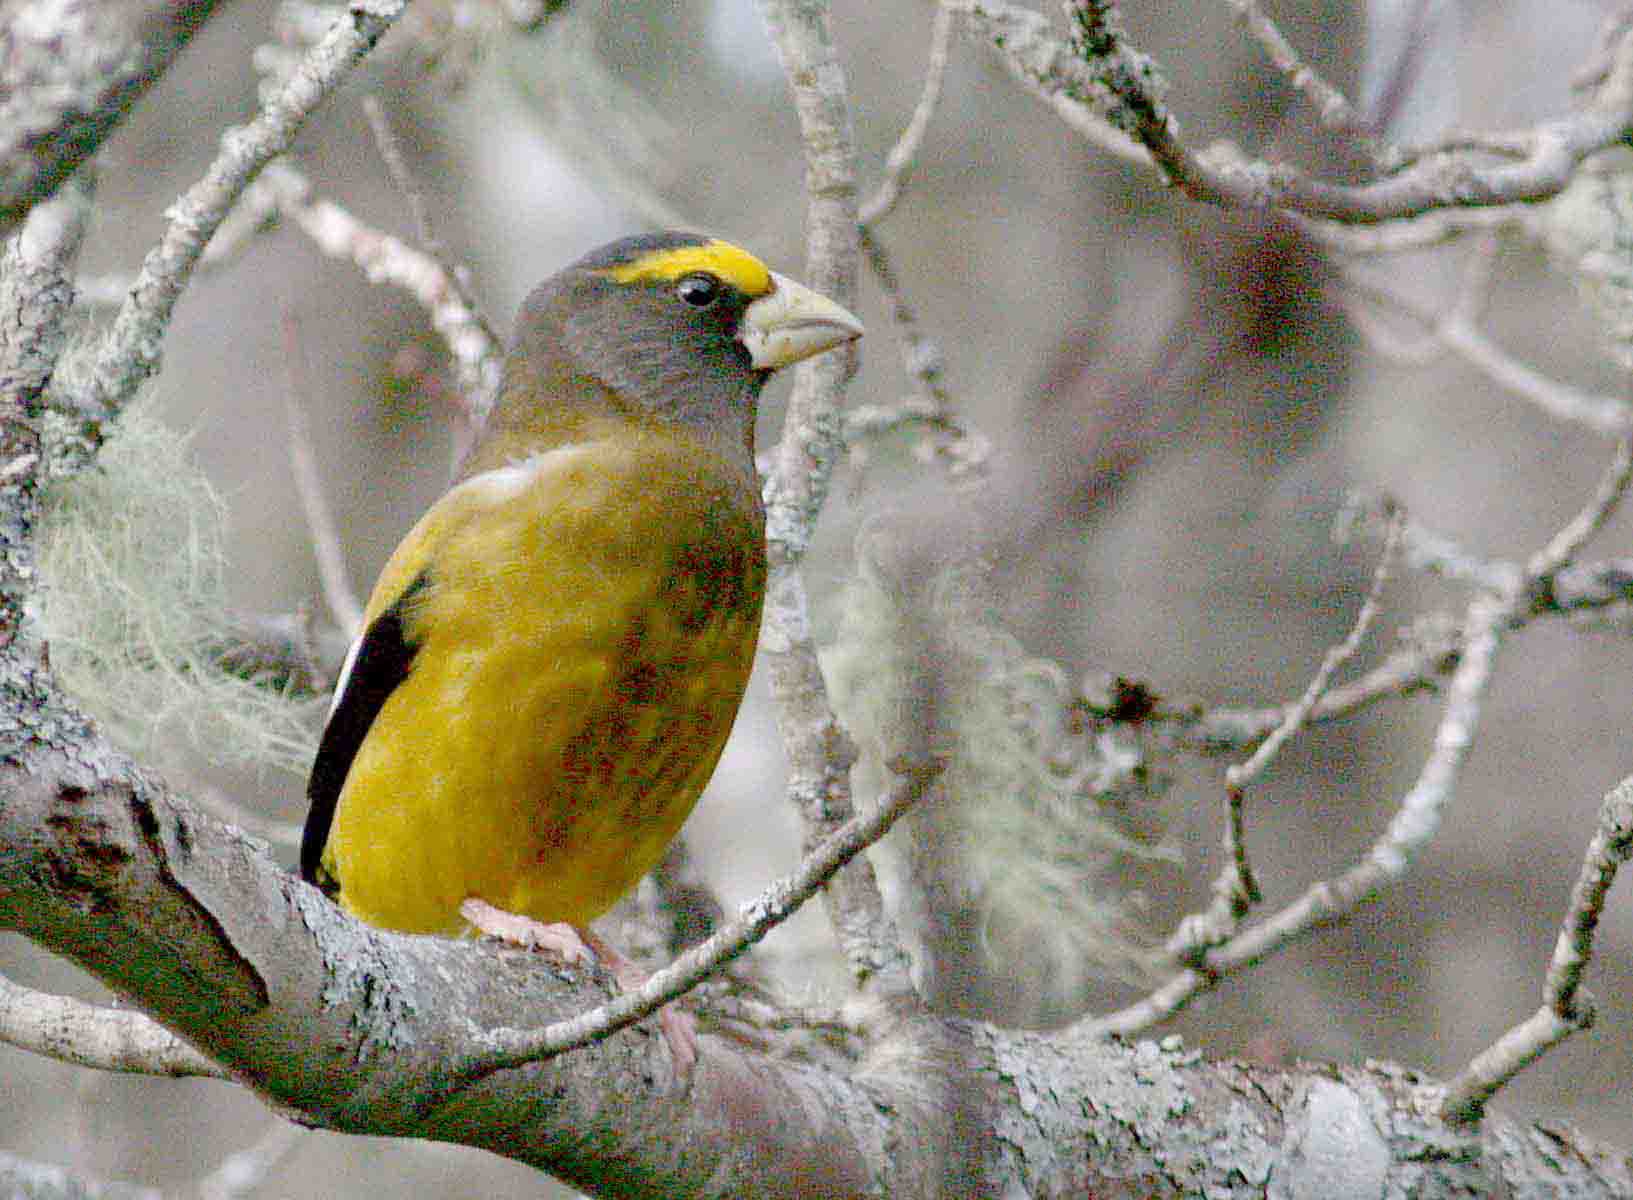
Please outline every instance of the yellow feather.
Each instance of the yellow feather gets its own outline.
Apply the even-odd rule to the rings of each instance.
[[[391,557],[369,605],[370,621],[389,608],[428,570],[428,580],[405,605],[405,633],[416,649],[409,673],[383,704],[354,760],[338,800],[324,858],[346,908],[369,923],[413,932],[456,933],[464,929],[458,906],[469,895],[538,920],[586,923],[602,912],[658,861],[708,781],[730,731],[751,664],[757,635],[759,589],[741,576],[763,570],[763,551],[750,513],[731,503],[733,469],[688,436],[633,431],[620,438],[563,447],[465,481],[431,508]],[[659,530],[714,527],[723,519],[735,523],[726,537],[751,558],[716,576],[677,569],[674,542]],[[743,586],[742,600],[723,604],[711,587]]]
[[[687,246],[650,252],[622,265],[600,272],[619,283],[673,282],[689,273],[701,271],[712,273],[751,298],[763,296],[772,290],[771,276],[767,267],[757,258],[738,247],[724,241],[714,240],[699,246]]]

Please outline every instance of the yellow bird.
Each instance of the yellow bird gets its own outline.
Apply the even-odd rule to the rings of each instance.
[[[771,372],[859,337],[863,328],[852,314],[729,243],[680,232],[626,238],[595,251],[536,288],[523,307],[494,412],[457,482],[413,527],[386,564],[366,609],[365,630],[351,650],[311,775],[300,871],[360,920],[394,930],[459,936],[474,925],[502,935],[564,923],[581,933],[657,862],[710,779],[736,716],[754,656],[765,584],[764,519],[752,456],[757,397]],[[570,954],[574,938],[545,929],[535,939]],[[689,1051],[665,1024],[678,1062]],[[626,987],[633,978],[622,961],[610,964]]]

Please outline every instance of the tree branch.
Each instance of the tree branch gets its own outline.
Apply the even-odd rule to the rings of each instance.
[[[1079,30],[1069,45],[1057,37],[1043,15],[1000,0],[948,0],[976,33],[988,40],[1015,76],[1078,131],[1102,147],[1130,138],[1137,153],[1121,156],[1157,166],[1167,181],[1193,200],[1230,207],[1279,208],[1305,216],[1361,225],[1418,216],[1437,209],[1496,206],[1547,199],[1563,190],[1585,158],[1619,144],[1633,127],[1633,36],[1625,32],[1613,51],[1612,65],[1589,106],[1505,138],[1506,155],[1493,164],[1480,146],[1469,150],[1466,139],[1452,148],[1430,151],[1405,168],[1366,183],[1351,185],[1321,181],[1286,163],[1249,158],[1233,145],[1219,141],[1199,154],[1185,146],[1164,103],[1155,66],[1131,46],[1115,20],[1111,4],[1076,2],[1070,6]]]
[[[1483,1117],[1488,1101],[1520,1071],[1570,1035],[1593,1025],[1594,1013],[1591,999],[1580,984],[1592,953],[1593,939],[1608,893],[1620,866],[1633,857],[1633,777],[1627,778],[1603,799],[1598,827],[1590,843],[1547,972],[1542,1006],[1529,1019],[1515,1026],[1479,1055],[1449,1084],[1439,1112],[1452,1123],[1477,1122]]]
[[[857,752],[832,711],[810,630],[807,597],[799,569],[844,446],[841,399],[856,366],[856,349],[851,345],[800,365],[785,417],[784,430],[765,489],[770,566],[761,648],[768,664],[779,729],[790,761],[789,794],[804,824],[803,852],[808,852],[854,816],[849,774]],[[808,206],[807,283],[844,304],[853,305],[858,271],[858,233],[854,141],[842,69],[832,40],[827,3],[761,0],[761,10],[789,82],[805,145]],[[839,875],[825,893],[829,914],[855,980],[881,996],[912,996],[907,957],[887,916],[872,868],[864,858]]]
[[[246,186],[271,159],[286,150],[301,125],[402,13],[407,0],[353,0],[325,38],[314,47],[283,88],[264,103],[255,120],[222,136],[222,151],[202,178],[169,209],[169,222],[159,243],[147,256],[133,288],[98,348],[83,388],[57,399],[93,418],[106,418],[124,405],[140,385],[158,369],[163,337],[173,310],[209,240]]]
[[[151,84],[164,74],[176,55],[217,8],[219,0],[26,0],[8,5],[0,30],[0,239],[12,234],[32,207],[46,199],[93,154]]]
[[[19,1048],[76,1065],[109,1071],[178,1077],[230,1078],[226,1072],[141,1012],[106,1008],[30,989],[0,977],[0,1039]]]

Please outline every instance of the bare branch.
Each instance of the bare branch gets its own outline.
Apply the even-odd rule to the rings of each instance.
[[[1633,424],[1633,411],[1624,399],[1587,393],[1548,377],[1518,361],[1480,332],[1461,305],[1454,306],[1450,312],[1373,282],[1352,271],[1348,275],[1348,287],[1376,302],[1405,313],[1425,326],[1430,336],[1498,385],[1533,404],[1552,417],[1603,433],[1620,434]]]
[[[186,287],[205,245],[248,183],[272,158],[286,150],[301,125],[402,13],[407,0],[353,0],[323,40],[315,46],[283,88],[264,103],[254,121],[224,134],[221,151],[203,178],[179,198],[169,210],[169,222],[159,243],[147,256],[134,287],[97,350],[94,363],[82,393],[61,398],[65,405],[102,418],[122,408],[138,386],[158,369],[163,338],[175,304]]]
[[[925,456],[939,458],[948,464],[954,477],[968,476],[982,469],[991,450],[987,438],[970,430],[952,417],[952,399],[945,385],[945,360],[939,345],[922,331],[915,311],[909,303],[885,251],[871,229],[865,225],[860,229],[860,243],[866,260],[889,302],[893,326],[901,352],[904,371],[918,395],[896,405],[854,407],[845,414],[845,435],[848,442],[919,423],[932,434]]]
[[[1451,1123],[1468,1123],[1480,1120],[1491,1097],[1530,1063],[1575,1032],[1591,1027],[1594,1016],[1591,1000],[1580,984],[1591,957],[1594,936],[1610,888],[1621,865],[1633,857],[1633,776],[1620,782],[1605,798],[1600,811],[1599,826],[1589,844],[1547,972],[1542,1005],[1531,1017],[1515,1026],[1479,1055],[1448,1085],[1439,1114]]]
[[[1348,634],[1340,643],[1329,650],[1300,700],[1290,707],[1284,720],[1244,763],[1232,766],[1227,772],[1227,784],[1242,788],[1259,777],[1278,754],[1283,745],[1302,729],[1322,697],[1327,694],[1333,676],[1340,667],[1354,657],[1379,612],[1383,593],[1392,576],[1395,557],[1402,541],[1406,522],[1403,510],[1390,506],[1385,542],[1367,594]]]
[[[1633,431],[1626,431],[1619,440],[1612,460],[1600,480],[1593,496],[1580,512],[1527,562],[1526,572],[1529,588],[1549,588],[1560,571],[1569,566],[1591,538],[1600,531],[1621,504],[1633,473]]]
[[[1094,1033],[1133,1033],[1174,1014],[1225,975],[1252,965],[1317,926],[1343,919],[1401,874],[1436,831],[1478,727],[1481,702],[1502,635],[1540,607],[1558,573],[1564,570],[1619,504],[1633,476],[1633,436],[1624,436],[1587,506],[1521,568],[1506,562],[1480,563],[1465,573],[1483,586],[1468,607],[1444,711],[1430,753],[1413,788],[1404,797],[1385,834],[1375,842],[1368,857],[1331,882],[1318,883],[1274,917],[1194,957],[1193,964],[1137,1004],[1084,1025]],[[1512,1060],[1515,1046],[1545,1034],[1556,1041],[1566,1035],[1557,1026],[1558,1013],[1533,1018],[1544,1029],[1512,1034],[1501,1052],[1504,1063]],[[1413,552],[1414,529],[1397,514],[1392,514],[1388,534]],[[1236,884],[1228,865],[1219,888]],[[1305,720],[1317,709],[1301,703]],[[1222,902],[1235,902],[1235,893],[1226,891]],[[1462,565],[1465,555],[1450,555],[1450,561]]]
[[[1229,974],[1253,966],[1289,943],[1319,927],[1341,921],[1402,874],[1435,833],[1473,741],[1501,635],[1519,603],[1518,571],[1512,585],[1502,593],[1482,592],[1469,604],[1458,665],[1449,684],[1446,704],[1430,752],[1413,787],[1406,793],[1385,833],[1375,841],[1367,857],[1335,879],[1314,884],[1301,897],[1270,918],[1239,933],[1204,955],[1201,966],[1185,969],[1147,997],[1119,1011],[1081,1024],[1086,1033],[1131,1035],[1173,1015]]]
[[[454,271],[429,254],[361,222],[344,208],[325,200],[313,198],[310,182],[288,162],[271,162],[245,198],[251,204],[263,204],[293,220],[327,256],[352,261],[374,283],[387,282],[406,290],[426,309],[432,325],[448,347],[460,380],[460,402],[467,425],[478,428],[497,391],[502,361],[502,347],[478,310],[473,308]]]
[[[1394,166],[1400,159],[1400,154],[1394,147],[1373,134],[1367,122],[1338,88],[1331,84],[1303,60],[1275,23],[1262,10],[1256,0],[1227,0],[1249,33],[1261,47],[1269,60],[1315,108],[1323,125],[1332,130],[1352,136],[1380,166]]]
[[[72,1064],[108,1071],[177,1077],[230,1078],[229,1074],[140,1011],[110,1009],[27,988],[0,976],[0,1040],[22,1049]]]
[[[36,480],[42,475],[44,452],[41,425],[44,397],[67,341],[73,305],[72,272],[90,215],[92,176],[84,172],[46,203],[33,209],[22,229],[0,248],[0,507],[0,646],[14,642],[34,609],[30,594],[35,585],[32,535],[39,502]]]
[[[25,0],[7,5],[0,23],[0,239],[12,233],[33,206],[47,198],[96,151],[151,84],[165,73],[175,56],[218,7],[219,0]]]
[[[1488,207],[1547,199],[1563,190],[1585,158],[1620,143],[1633,123],[1633,51],[1625,34],[1593,103],[1526,131],[1524,156],[1489,164],[1480,153],[1458,150],[1433,153],[1393,174],[1358,185],[1327,183],[1284,163],[1252,159],[1228,143],[1218,142],[1197,154],[1184,145],[1161,97],[1160,78],[1152,63],[1128,44],[1110,4],[1074,0],[1069,9],[1076,27],[1070,46],[1058,40],[1043,15],[1002,0],[948,0],[978,34],[987,39],[1026,87],[1097,145],[1108,145],[1107,124],[1133,141],[1171,184],[1193,200],[1231,207],[1274,207],[1313,217],[1361,225],[1416,216],[1441,208]]]
[[[21,233],[6,242],[0,255],[0,422],[7,424],[7,463],[21,450],[11,443],[41,415],[43,397],[68,337],[68,323],[75,297],[72,272],[90,216],[93,180],[88,173],[48,205],[33,210]]]
[[[496,398],[502,351],[499,338],[471,289],[467,273],[449,260],[430,223],[422,192],[418,188],[382,106],[374,96],[365,96],[362,102],[379,150],[393,180],[408,202],[421,251],[438,265],[445,281],[440,287],[452,296],[444,299],[410,288],[430,311],[435,325],[453,350],[468,429],[481,429]],[[473,327],[471,349],[461,352],[459,333],[467,326]],[[375,271],[359,258],[359,264],[375,279]],[[439,319],[440,310],[446,306],[450,310]],[[420,272],[407,273],[418,278]]]
[[[861,205],[857,220],[863,227],[869,226],[889,215],[894,209],[902,194],[905,181],[913,167],[929,124],[939,103],[949,55],[953,14],[947,5],[938,3],[934,14],[928,63],[922,92],[908,123],[886,160],[885,174],[873,196]]]
[[[1401,510],[1392,509],[1384,545],[1367,594],[1346,638],[1328,651],[1301,698],[1287,709],[1283,720],[1244,762],[1232,765],[1226,772],[1227,818],[1224,839],[1224,863],[1212,887],[1213,900],[1207,909],[1180,920],[1166,947],[1176,961],[1196,968],[1207,950],[1231,938],[1251,906],[1262,898],[1250,867],[1245,844],[1244,809],[1245,789],[1266,770],[1286,743],[1306,725],[1338,669],[1353,658],[1380,611],[1382,595],[1390,579],[1405,522]]]

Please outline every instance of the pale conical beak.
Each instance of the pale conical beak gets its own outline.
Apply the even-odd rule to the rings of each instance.
[[[773,291],[747,306],[742,317],[738,337],[750,354],[754,368],[774,371],[862,336],[865,330],[857,318],[844,308],[807,287],[773,272]]]

